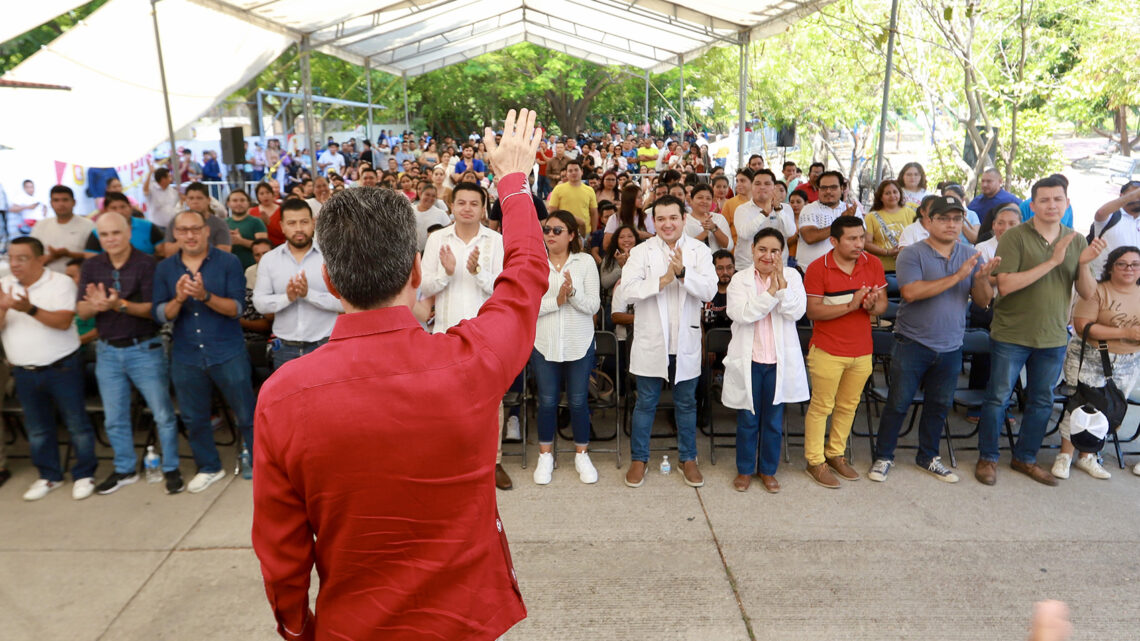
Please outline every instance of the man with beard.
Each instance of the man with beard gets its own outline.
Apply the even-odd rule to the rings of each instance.
[[[253,306],[264,315],[274,314],[273,333],[281,345],[275,345],[272,357],[275,369],[318,348],[327,342],[337,318],[344,310],[340,301],[330,294],[322,274],[324,263],[323,254],[313,240],[315,225],[310,208],[304,200],[291,199],[282,204],[282,227],[288,241],[266,254],[258,264],[258,273],[253,295]]]

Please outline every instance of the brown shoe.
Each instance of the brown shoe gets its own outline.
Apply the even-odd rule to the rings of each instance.
[[[688,486],[696,488],[702,487],[704,483],[703,477],[698,467],[696,460],[690,460],[681,463],[681,468],[683,480]]]
[[[1051,473],[1034,463],[1029,463],[1013,459],[1011,462],[1011,468],[1028,476],[1039,483],[1049,486],[1057,486],[1058,483]]]
[[[766,474],[760,474],[759,476],[764,487],[767,492],[774,494],[779,492],[781,488],[779,483],[774,476],[764,475]]]
[[[643,461],[639,461],[633,460],[626,475],[625,480],[626,485],[632,488],[638,488],[642,486],[644,482],[647,467],[647,463]]]
[[[495,483],[497,488],[501,490],[511,490],[513,486],[512,480],[501,464],[497,464],[495,472]]]
[[[979,460],[976,465],[975,472],[975,477],[980,483],[992,486],[996,484],[996,461]]]
[[[849,481],[856,481],[860,479],[860,475],[846,460],[844,456],[825,459],[827,464],[839,477]]]
[[[745,492],[749,489],[751,481],[751,475],[740,474],[733,480],[733,486],[736,491],[741,492]]]
[[[806,469],[806,473],[818,484],[829,489],[840,489],[840,484],[833,474],[831,470],[826,464],[812,465],[809,464]]]

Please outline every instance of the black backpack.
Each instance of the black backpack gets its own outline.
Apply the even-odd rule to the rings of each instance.
[[[1106,232],[1120,221],[1122,216],[1121,212],[1118,210],[1112,214],[1099,234],[1099,235],[1095,233],[1095,222],[1090,226],[1090,230],[1085,239],[1090,243],[1097,237],[1102,237]]]

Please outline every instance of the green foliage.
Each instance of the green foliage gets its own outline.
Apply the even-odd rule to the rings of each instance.
[[[44,45],[49,43],[92,13],[109,0],[93,0],[6,42],[0,43],[0,75],[14,68],[39,50]],[[18,11],[14,6],[7,9]]]
[[[1061,147],[1054,139],[1054,126],[1050,118],[1040,111],[1025,111],[1020,114],[1019,141],[1013,164],[1007,171],[1007,189],[1020,197],[1026,197],[1032,184],[1037,179],[1062,170],[1064,161]]]

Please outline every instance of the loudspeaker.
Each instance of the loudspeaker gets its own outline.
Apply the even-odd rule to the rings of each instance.
[[[226,127],[219,130],[221,138],[221,150],[222,162],[227,165],[240,165],[245,163],[244,136],[244,132],[243,127]]]
[[[796,131],[796,127],[794,123],[780,128],[777,133],[776,146],[779,147],[795,147]]]

